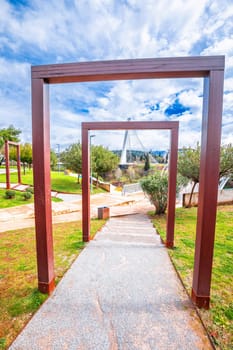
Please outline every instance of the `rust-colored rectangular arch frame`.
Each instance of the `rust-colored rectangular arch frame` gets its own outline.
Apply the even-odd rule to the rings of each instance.
[[[203,56],[201,57],[160,58],[87,62],[49,65],[32,67],[32,110],[33,154],[35,197],[35,212],[38,272],[39,289],[44,292],[51,292],[54,287],[53,251],[52,234],[50,176],[49,89],[49,84],[94,81],[141,79],[174,78],[204,78],[203,106],[201,152],[199,198],[193,281],[192,294],[193,301],[200,307],[209,308],[210,288],[215,230],[219,167],[222,109],[225,56]]]
[[[9,189],[11,188],[10,179],[10,169],[9,150],[9,146],[12,145],[16,147],[17,161],[17,166],[18,180],[18,184],[21,184],[21,171],[20,152],[20,144],[12,141],[6,140],[5,143],[5,153],[6,171],[6,188]]]
[[[176,194],[177,157],[178,145],[178,132],[179,122],[175,121],[146,121],[142,122],[136,121],[131,121],[127,122],[86,122],[82,123],[82,217],[83,237],[83,241],[88,242],[90,239],[90,169],[89,142],[89,130],[144,130],[171,130],[170,141],[169,177],[168,194],[167,222],[166,239],[166,247],[172,248],[174,244],[174,226],[175,216]]]

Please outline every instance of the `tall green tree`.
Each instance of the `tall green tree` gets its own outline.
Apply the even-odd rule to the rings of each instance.
[[[78,174],[78,183],[80,180],[80,176],[79,176],[82,172],[82,151],[80,142],[70,145],[65,151],[63,151],[60,155],[60,159],[67,169],[69,169]]]
[[[92,146],[91,149],[91,157],[92,169],[93,173],[96,173],[97,179],[100,177],[104,178],[107,173],[116,169],[118,165],[119,161],[119,160],[118,156],[106,148],[100,145],[98,146]]]
[[[233,174],[233,145],[231,144],[227,144],[229,145],[222,146],[221,148],[220,167],[219,178],[223,177],[224,176],[232,176]]]
[[[29,143],[25,143],[21,145],[20,150],[20,157],[21,161],[23,164],[24,174],[25,174],[27,164],[31,169],[32,161],[32,145]]]
[[[193,182],[193,184],[189,200],[187,207],[191,207],[192,196],[197,183],[199,183],[200,165],[200,156],[201,148],[198,143],[195,149],[190,148],[183,148],[179,154],[178,161],[178,172],[184,177]],[[220,158],[220,163],[219,178],[226,176],[231,176],[233,173],[233,148],[232,144],[228,144],[221,147]]]
[[[144,171],[147,172],[150,168],[150,164],[149,153],[146,153],[145,156],[145,160]]]
[[[50,165],[52,170],[55,170],[56,166],[57,166],[58,160],[57,156],[54,150],[52,148],[50,151]]]
[[[7,128],[0,129],[0,149],[4,144],[4,143],[6,140],[15,142],[19,142],[20,140],[20,139],[19,135],[21,134],[21,130],[20,129],[16,129],[13,125],[11,125]]]
[[[91,146],[91,152],[90,150],[91,158],[92,174],[95,173],[97,178],[100,177],[105,177],[105,174],[112,170],[115,170],[118,164],[119,160],[118,156],[117,156],[106,148],[102,146]],[[82,172],[82,148],[80,142],[73,144],[67,148],[63,153],[62,151],[60,158],[66,167],[76,173],[81,174]],[[79,176],[78,179],[79,182]]]
[[[23,143],[25,144],[21,144],[20,149],[20,155],[21,161],[24,163],[28,163],[26,164],[31,165],[32,163],[32,145],[29,143]]]
[[[190,147],[188,148],[183,148],[178,157],[178,171],[182,176],[186,178],[193,183],[189,200],[188,207],[190,207],[191,206],[192,196],[197,183],[199,183],[200,158],[200,146],[198,143],[195,149],[194,149]]]
[[[32,163],[32,145],[29,143],[25,143],[20,145],[20,160],[23,166],[24,172],[25,175],[26,166],[27,166],[31,167]],[[10,146],[9,156],[10,160],[14,160],[17,161],[17,154],[16,147],[12,146]]]

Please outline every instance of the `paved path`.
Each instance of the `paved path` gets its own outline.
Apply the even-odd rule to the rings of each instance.
[[[126,196],[121,196],[121,194],[100,193],[102,194],[91,195],[91,217],[93,218],[97,217],[97,210],[99,206],[109,206],[111,216],[117,216],[142,212],[144,213],[155,208],[150,203],[143,193],[134,194]],[[0,232],[4,232],[10,230],[35,226],[34,211],[34,204],[30,204],[28,204],[10,208],[0,209]],[[72,221],[76,221],[81,219],[82,211],[82,200],[78,195],[76,200],[72,202],[68,201],[62,202],[52,202],[52,207],[53,223]]]
[[[102,230],[85,248],[61,281],[53,294],[43,305],[11,346],[10,350],[119,350],[164,350],[178,350],[212,349],[204,330],[192,306],[179,281],[166,251],[148,218],[144,214],[110,219]]]

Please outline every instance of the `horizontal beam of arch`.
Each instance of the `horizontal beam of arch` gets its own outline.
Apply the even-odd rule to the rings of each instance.
[[[196,78],[208,76],[209,71],[222,70],[224,66],[224,56],[205,56],[199,57],[191,57],[157,58],[124,60],[84,62],[38,66],[34,66],[32,69],[32,79],[44,79],[47,83],[54,84],[60,83],[83,82],[114,80],[152,79],[165,78]]]
[[[82,125],[82,129],[93,130],[167,130],[178,129],[179,125],[179,121],[119,121],[117,122],[113,121],[110,121],[106,122],[83,122]]]

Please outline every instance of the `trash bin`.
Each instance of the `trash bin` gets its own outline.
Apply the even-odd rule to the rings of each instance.
[[[109,218],[109,211],[110,213],[109,207],[103,206],[104,207],[99,207],[98,210],[98,219],[105,219]]]

